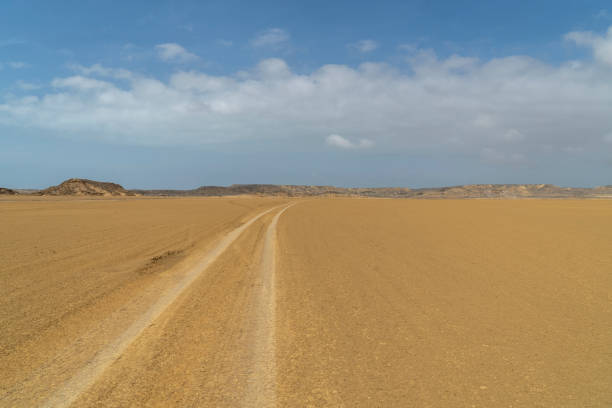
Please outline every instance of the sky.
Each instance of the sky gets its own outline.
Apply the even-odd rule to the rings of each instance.
[[[250,183],[420,187],[483,183],[551,183],[563,186],[612,185],[612,8],[607,1],[382,1],[104,1],[4,1],[0,7],[0,186],[12,188],[43,188],[73,177],[117,182],[128,188],[193,188],[198,186]]]

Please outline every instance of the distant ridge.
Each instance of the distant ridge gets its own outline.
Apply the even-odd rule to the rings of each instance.
[[[53,186],[35,193],[41,195],[51,195],[55,196],[59,195],[78,196],[121,196],[134,195],[118,184],[109,182],[101,182],[85,179],[71,178],[56,186]]]
[[[561,187],[549,184],[480,184],[433,188],[422,188],[416,189],[392,187],[374,188],[346,188],[327,186],[282,185],[252,184],[237,184],[226,187],[212,186],[204,186],[190,190],[132,190],[133,192],[147,196],[225,196],[249,194],[254,195],[287,196],[293,197],[308,196],[323,196],[327,195],[340,196],[349,196],[395,198],[441,199],[490,198],[612,198],[612,186],[607,186],[591,188],[581,188]]]
[[[612,188],[608,186],[591,188],[584,188],[562,187],[550,184],[475,184],[437,188],[427,188],[414,190],[417,198],[590,198],[607,197],[612,198]]]
[[[302,197],[330,196],[429,199],[530,198],[612,198],[612,185],[588,188],[561,187],[550,184],[478,184],[431,188],[421,188],[415,189],[396,187],[364,188],[349,188],[330,186],[256,184],[236,184],[228,186],[202,186],[194,189],[182,190],[163,189],[155,190],[126,190],[119,184],[108,182],[102,182],[85,179],[72,178],[58,185],[42,190],[14,190],[0,187],[0,194],[9,195],[78,196],[132,196],[136,195],[161,197],[202,196],[237,196],[242,195]]]
[[[227,187],[221,186],[202,186],[198,188],[190,190],[132,190],[133,192],[148,196],[221,196],[244,195],[285,196],[293,197],[308,196],[322,196],[326,195],[345,196],[401,197],[408,197],[412,189],[406,188],[346,188],[330,186],[294,185],[250,184],[235,184]]]

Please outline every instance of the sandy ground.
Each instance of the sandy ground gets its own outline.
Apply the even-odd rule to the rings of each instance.
[[[440,201],[332,200],[307,202],[289,209],[279,224],[280,263],[277,276],[277,357],[279,406],[478,407],[612,407],[612,201]]]
[[[357,199],[318,199],[302,201],[284,211],[287,199],[190,199],[0,202],[0,287],[0,406],[215,406],[532,407],[612,407],[612,201],[525,201],[420,201]],[[78,379],[89,371],[88,382]]]

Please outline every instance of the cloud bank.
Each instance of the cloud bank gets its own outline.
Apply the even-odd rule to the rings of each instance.
[[[434,151],[465,155],[480,161],[510,165],[536,160],[540,153],[561,152],[587,157],[612,149],[612,30],[603,35],[585,32],[569,33],[565,39],[593,51],[593,61],[569,61],[555,66],[527,56],[514,56],[485,60],[456,55],[439,59],[432,50],[417,50],[406,55],[406,65],[399,66],[370,62],[354,67],[343,65],[325,65],[307,73],[295,73],[283,59],[266,59],[250,69],[231,75],[212,75],[196,70],[180,70],[163,80],[122,69],[94,65],[90,67],[74,66],[75,75],[55,79],[42,90],[32,93],[24,86],[22,96],[8,95],[0,104],[0,124],[21,128],[36,128],[53,135],[144,145],[200,145],[210,143],[265,143],[270,140],[282,140],[322,148],[326,145],[351,150],[368,148],[374,152]],[[194,56],[177,44],[163,44],[158,47],[161,59],[187,61]],[[254,45],[278,44],[284,38],[281,32],[271,31],[263,34]]]

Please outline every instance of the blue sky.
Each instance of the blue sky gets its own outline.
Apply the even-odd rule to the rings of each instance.
[[[167,1],[5,1],[0,8],[0,186],[41,188],[73,176],[115,181],[134,188],[189,188],[201,185],[241,183],[324,184],[355,186],[426,186],[474,183],[550,183],[579,186],[612,184],[612,30],[612,12],[604,1],[540,1],[536,2],[474,1],[299,2]]]

